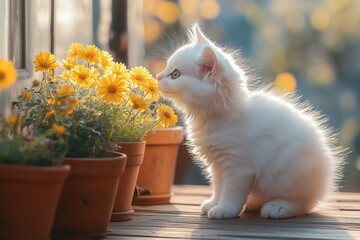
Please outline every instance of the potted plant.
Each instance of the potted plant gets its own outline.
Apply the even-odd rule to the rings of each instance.
[[[69,165],[61,166],[63,156],[56,154],[55,149],[64,147],[63,132],[56,128],[51,128],[41,134],[34,134],[30,136],[23,136],[24,130],[21,124],[21,117],[19,111],[15,111],[7,120],[1,118],[0,123],[0,215],[0,239],[49,239],[57,205],[64,181],[68,174],[70,169]],[[4,92],[15,80],[17,75],[12,63],[4,60],[0,60],[0,87]],[[32,95],[25,91],[19,98],[18,105],[25,106],[32,100]]]
[[[183,140],[184,139],[182,127],[170,127],[164,128],[165,124],[161,127],[155,128],[155,132],[148,132],[145,137],[146,147],[143,164],[142,164],[137,181],[137,185],[142,189],[146,189],[148,193],[143,195],[139,194],[136,198],[133,199],[133,204],[138,205],[168,204],[171,196],[171,189],[174,179],[176,163],[179,147]],[[169,115],[173,114],[172,109],[170,109],[165,106],[161,111],[166,115]]]
[[[54,76],[50,72],[58,67],[54,56],[49,53],[39,53],[35,58],[35,71],[42,71],[43,77],[37,88],[26,89],[33,97],[26,107],[17,106],[22,113],[23,125],[28,128],[30,132],[42,133],[53,127],[59,130],[63,129],[66,143],[66,149],[62,150],[65,155],[64,164],[71,165],[71,171],[69,177],[65,182],[56,213],[51,235],[53,239],[73,239],[84,238],[102,239],[106,234],[120,177],[126,164],[126,155],[114,152],[115,148],[111,142],[111,133],[109,132],[111,123],[110,113],[106,112],[105,106],[101,101],[94,99],[96,92],[93,86],[99,75],[99,71],[89,65],[94,64],[86,60],[80,60],[80,56],[64,60],[63,64],[70,72],[68,79],[65,71],[60,77]],[[80,46],[78,50],[84,50],[82,54],[90,54],[94,49]],[[73,44],[69,55],[80,45]],[[51,122],[55,123],[52,127]]]
[[[104,75],[98,79],[97,90],[100,99],[106,107],[107,112],[111,113],[113,123],[111,133],[112,140],[118,147],[118,151],[127,154],[127,163],[123,174],[120,181],[114,206],[111,221],[120,221],[130,219],[133,210],[131,205],[139,170],[142,163],[145,149],[145,143],[144,138],[145,134],[159,124],[164,122],[166,118],[160,118],[164,115],[161,111],[164,107],[171,108],[157,102],[160,96],[157,82],[151,75],[145,67],[134,67],[129,71],[123,63],[110,62],[103,71]],[[173,114],[170,116],[173,121],[166,124],[171,125],[176,125],[177,117]]]

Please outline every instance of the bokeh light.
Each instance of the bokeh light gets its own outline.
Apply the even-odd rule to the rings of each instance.
[[[313,28],[319,31],[325,30],[328,26],[330,21],[330,17],[328,12],[324,10],[318,10],[314,12],[311,18],[311,24]]]
[[[177,4],[173,2],[171,2],[163,1],[165,2],[161,2],[158,7],[156,12],[159,19],[165,23],[170,24],[174,23],[178,20],[180,12]]]
[[[360,171],[360,156],[358,156],[356,160],[355,165],[357,170]]]
[[[346,147],[350,147],[352,144],[356,136],[359,129],[359,125],[358,120],[352,117],[347,119],[346,119],[340,130],[339,142],[342,146]]]
[[[214,19],[218,16],[220,12],[220,8],[218,2],[215,0],[202,0],[199,6],[199,14],[204,18],[210,20],[210,19]]]
[[[348,112],[356,109],[357,105],[357,98],[354,92],[350,90],[348,90],[342,92],[339,97],[339,105],[340,109],[344,111],[344,112]]]
[[[160,36],[161,32],[161,27],[160,23],[156,20],[151,20],[151,19],[145,22],[144,23],[144,33],[145,41],[148,42],[153,42],[157,40]]]
[[[295,91],[297,85],[295,77],[290,73],[286,72],[285,73],[281,73],[277,75],[274,83],[273,87],[279,90],[286,92],[291,92]]]

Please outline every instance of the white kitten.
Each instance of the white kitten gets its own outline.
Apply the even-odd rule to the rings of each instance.
[[[194,152],[207,168],[213,187],[213,197],[204,202],[200,210],[210,218],[232,218],[238,216],[245,205],[247,210],[261,210],[261,216],[265,218],[287,218],[308,213],[334,189],[342,154],[334,148],[333,139],[324,126],[319,116],[305,106],[301,106],[289,97],[280,97],[270,91],[260,90],[251,92],[247,87],[247,78],[244,72],[235,62],[234,58],[206,38],[196,25],[190,31],[192,41],[178,50],[169,58],[166,68],[157,77],[162,95],[173,100],[176,106],[183,110],[186,116],[187,134]]]

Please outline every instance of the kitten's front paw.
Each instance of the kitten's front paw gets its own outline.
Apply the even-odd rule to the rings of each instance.
[[[204,201],[201,207],[201,210],[203,214],[207,214],[211,208],[212,208],[217,204],[215,200],[213,199],[208,199]]]
[[[212,219],[212,218],[216,219],[231,218],[235,218],[239,215],[240,211],[239,209],[230,208],[226,208],[219,205],[218,205],[216,206],[215,206],[209,210],[207,216]]]

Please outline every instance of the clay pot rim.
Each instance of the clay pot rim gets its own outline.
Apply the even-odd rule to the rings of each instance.
[[[0,179],[16,180],[37,181],[57,181],[60,179],[65,179],[68,175],[71,169],[70,165],[52,166],[32,166],[22,165],[4,164],[0,164]]]
[[[127,162],[127,155],[120,153],[116,153],[118,156],[102,158],[64,158],[63,164],[69,164],[72,168],[70,172],[70,177],[75,178],[86,178],[91,177],[98,178],[96,177],[108,178],[112,178],[117,176],[121,176],[123,172]],[[113,167],[116,165],[120,166],[116,168]]]
[[[179,127],[163,128],[155,128],[155,132],[153,133],[150,131],[146,134],[145,139],[146,143],[147,141],[147,146],[164,145],[178,145],[182,143],[184,139],[183,128],[184,127],[177,126]]]
[[[118,158],[122,158],[120,159],[126,158],[126,155],[120,152],[116,152],[112,153],[115,155],[119,155],[120,156],[104,157],[100,157],[96,158],[94,157],[90,158],[78,157],[80,158],[69,157],[65,157],[64,160],[68,160],[73,161],[71,160],[82,161],[95,161],[93,162],[100,161],[111,161]]]
[[[128,158],[128,160],[126,164],[126,166],[136,166],[141,165],[143,161],[143,157],[145,152],[146,142],[143,140],[139,142],[116,142],[114,143],[121,147],[119,150],[116,150],[120,153],[123,153],[127,155],[128,156],[132,156],[132,158]]]
[[[181,126],[176,126],[174,127],[158,128],[154,128],[155,131],[183,131],[184,128]]]
[[[117,141],[113,143],[117,144],[121,144],[125,143],[131,145],[133,145],[141,143],[146,143],[145,140],[140,140],[142,141],[130,142],[125,142]]]

